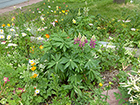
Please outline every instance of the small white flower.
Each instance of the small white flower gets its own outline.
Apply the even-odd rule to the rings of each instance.
[[[41,31],[40,27],[39,29],[38,27],[38,31]]]
[[[21,9],[22,9],[22,7],[18,7]]]
[[[91,23],[88,24],[91,26],[93,26],[93,24]]]
[[[38,11],[38,13],[41,13],[41,11]]]
[[[15,32],[15,29],[10,29],[10,31]]]
[[[39,88],[38,90],[37,88],[35,91],[36,94],[39,94],[40,92]]]
[[[50,11],[53,12],[53,10]]]
[[[0,34],[3,34],[4,32],[4,30],[2,29],[0,29]]]
[[[15,36],[20,36],[17,34],[15,34]]]
[[[27,34],[25,33],[21,33],[24,38]]]
[[[32,29],[28,28],[26,29],[29,31]]]
[[[8,47],[13,46],[17,46],[17,44],[10,43],[9,42]]]
[[[44,18],[42,16],[40,17],[43,22],[44,20]]]
[[[48,8],[51,8],[51,6],[48,6]]]
[[[46,29],[47,29],[47,27],[43,27]]]
[[[111,37],[108,38],[111,40],[113,40],[113,38]]]
[[[34,60],[29,60],[29,63],[32,64],[34,63]]]
[[[133,3],[133,1],[131,0],[130,3]]]
[[[44,39],[40,36],[36,38],[38,39],[36,40],[42,40]]]
[[[57,19],[54,20],[57,21]]]
[[[11,35],[8,35],[7,37],[8,41],[11,37]]]
[[[4,39],[6,37],[4,35],[0,35],[0,39]]]
[[[131,31],[135,31],[136,29],[135,28],[131,28]]]

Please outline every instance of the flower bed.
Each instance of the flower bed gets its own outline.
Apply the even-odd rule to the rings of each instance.
[[[48,0],[42,4],[42,8],[36,8],[35,10],[29,9],[29,12],[24,12],[20,9],[18,9],[17,15],[12,17],[11,22],[7,24],[3,23],[0,29],[0,57],[1,55],[0,61],[1,65],[0,70],[1,77],[0,78],[0,92],[1,94],[0,99],[0,103],[5,104],[24,104],[28,105],[33,104],[55,104],[53,105],[62,104],[62,105],[69,104],[92,104],[90,103],[99,104],[107,104],[106,100],[108,96],[102,97],[102,92],[104,89],[102,88],[104,81],[103,77],[101,76],[101,72],[117,69],[121,71],[117,76],[120,82],[127,82],[127,73],[124,68],[131,64],[133,70],[137,71],[139,67],[139,62],[138,58],[135,58],[133,53],[128,52],[124,47],[140,47],[139,38],[139,34],[140,30],[137,21],[137,16],[135,16],[128,22],[118,21],[118,19],[110,19],[100,16],[102,15],[92,16],[88,16],[88,10],[87,3],[84,8],[75,10],[69,8],[67,4],[63,3],[63,7],[58,6],[54,7],[50,6],[55,2],[51,2]],[[102,46],[100,41],[106,41],[110,43],[116,43],[114,49],[108,48],[107,49]],[[112,82],[109,82],[105,89],[106,90],[109,90],[113,84]],[[128,94],[125,91],[124,94]],[[114,76],[114,81],[116,80]]]

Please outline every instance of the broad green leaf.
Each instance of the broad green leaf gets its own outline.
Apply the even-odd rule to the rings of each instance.
[[[67,62],[64,68],[65,70],[70,64],[70,62]]]
[[[56,64],[56,62],[54,61],[50,61],[52,62],[48,63],[49,66],[46,68],[50,68]]]

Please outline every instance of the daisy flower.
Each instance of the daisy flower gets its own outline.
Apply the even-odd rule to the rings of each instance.
[[[27,34],[25,33],[21,33],[24,38]]]
[[[15,29],[10,29],[10,31],[15,32]]]
[[[4,35],[0,35],[0,39],[4,39],[6,37]]]
[[[39,88],[38,90],[37,88],[35,91],[36,94],[39,94],[40,92]]]
[[[29,60],[29,63],[32,64],[34,63],[34,60]]]
[[[8,35],[7,37],[8,41],[11,37],[11,35]]]
[[[0,34],[3,34],[4,32],[4,30],[2,29],[0,29]]]

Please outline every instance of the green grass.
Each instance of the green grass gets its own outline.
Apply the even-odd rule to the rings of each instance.
[[[100,14],[105,17],[112,18],[124,19],[128,16],[132,17],[133,16],[136,14],[140,14],[140,0],[134,0],[136,1],[132,4],[128,2],[125,4],[119,4],[113,3],[113,0],[87,0],[88,5],[87,6],[89,7],[90,11],[89,10],[89,15],[95,15]],[[86,0],[77,1],[79,0],[76,1],[72,0],[66,0],[65,4],[69,6],[69,9],[76,10],[78,10],[78,8],[82,8],[86,6],[84,1]],[[9,12],[2,14],[0,14],[0,24],[7,23],[11,20],[12,16],[15,16],[16,15],[16,11],[18,11],[18,9],[11,12]],[[46,1],[45,0],[43,1],[29,6],[23,7],[23,10],[22,11],[27,14],[29,13],[29,9],[31,8],[32,10],[36,10],[36,8],[47,8],[44,6],[47,6],[42,4]],[[57,6],[60,6],[64,8],[63,0],[55,0],[55,2],[53,3],[51,3],[51,7],[55,7],[54,8]],[[32,18],[34,18],[33,16]]]

